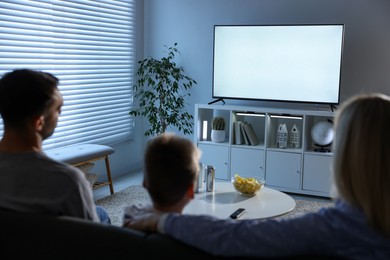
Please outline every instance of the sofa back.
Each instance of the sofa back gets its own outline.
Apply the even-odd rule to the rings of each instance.
[[[225,259],[221,257],[216,257],[182,243],[165,235],[157,234],[151,234],[116,226],[97,223],[81,219],[69,217],[57,217],[38,214],[14,212],[0,209],[0,259],[73,259],[113,259],[117,260],[124,259],[171,259],[176,258],[185,259],[185,258],[206,260],[211,259]],[[324,257],[300,256],[284,259],[328,259]],[[235,259],[245,259],[240,257]]]
[[[150,234],[111,225],[107,225],[70,217],[61,217],[47,216],[39,214],[14,212],[10,211],[0,210],[0,221],[1,225],[0,234],[0,255],[7,259],[93,259],[97,256],[97,259],[138,259],[153,258],[164,259],[167,257],[182,257],[195,256],[204,259],[217,259],[199,250],[192,248],[166,236],[158,234]]]

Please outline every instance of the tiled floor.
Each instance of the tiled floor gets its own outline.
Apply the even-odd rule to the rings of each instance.
[[[130,173],[113,179],[114,191],[114,192],[118,192],[130,186],[131,185],[140,185],[142,182],[142,173],[140,172],[136,172],[134,173]],[[110,195],[110,193],[109,186],[104,186],[93,191],[94,195],[94,199],[97,200]]]

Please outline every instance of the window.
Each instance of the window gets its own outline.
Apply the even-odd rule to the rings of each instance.
[[[60,79],[60,90],[64,98],[64,104],[55,133],[43,143],[44,149],[48,149],[78,143],[114,144],[130,139],[133,134],[133,119],[128,113],[131,108],[133,96],[132,91],[134,70],[135,26],[135,0],[74,0],[70,1],[58,0],[1,0],[0,5],[0,74],[19,68],[27,68],[45,71],[52,73]],[[3,131],[3,124],[0,120],[0,135]]]

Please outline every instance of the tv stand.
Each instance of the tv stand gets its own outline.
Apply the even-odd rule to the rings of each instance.
[[[287,192],[317,196],[330,197],[331,183],[331,163],[333,154],[331,145],[327,147],[321,147],[311,138],[311,131],[318,122],[327,121],[331,122],[334,118],[334,112],[328,111],[262,107],[252,106],[230,105],[215,104],[211,105],[205,104],[196,104],[194,118],[195,124],[194,141],[202,152],[201,162],[205,165],[213,165],[215,169],[215,179],[229,181],[236,173],[245,177],[260,177],[266,179],[266,186],[282,191]],[[215,142],[211,141],[212,121],[215,116],[224,117],[226,124],[224,142]],[[278,144],[278,129],[281,124],[285,124],[288,131],[287,142],[287,147],[281,148]],[[242,130],[242,121],[251,124],[250,131]]]
[[[224,105],[225,103],[225,102],[222,98],[218,98],[218,99],[208,103],[208,105],[214,104],[215,103],[221,101],[222,101]]]

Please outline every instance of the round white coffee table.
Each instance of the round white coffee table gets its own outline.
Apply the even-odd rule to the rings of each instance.
[[[238,219],[261,219],[279,216],[287,213],[293,210],[296,205],[295,200],[287,194],[270,188],[264,187],[256,196],[249,197],[238,194],[234,189],[233,185],[229,182],[219,181],[215,181],[215,192],[206,192],[196,193],[194,198],[184,209],[183,214],[211,215],[221,219],[229,218],[232,213],[239,208],[245,208],[246,212]]]

